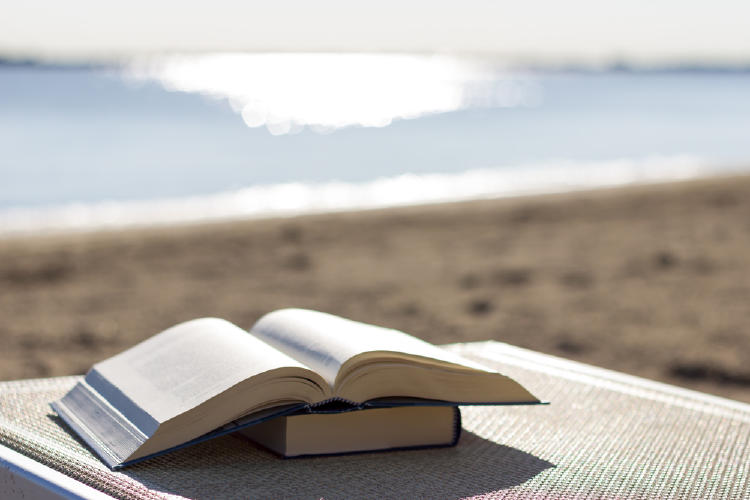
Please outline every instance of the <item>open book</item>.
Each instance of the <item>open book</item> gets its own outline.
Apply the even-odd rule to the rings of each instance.
[[[176,325],[117,355],[94,365],[83,380],[52,407],[110,467],[117,468],[185,445],[285,415],[413,405],[500,404],[534,404],[540,401],[514,380],[400,331],[366,324],[315,311],[287,308],[266,314],[248,332],[224,320],[212,318],[197,319]]]

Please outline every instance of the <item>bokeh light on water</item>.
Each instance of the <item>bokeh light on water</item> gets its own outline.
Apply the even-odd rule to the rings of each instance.
[[[530,106],[539,102],[539,91],[533,78],[517,73],[507,73],[486,61],[439,56],[391,54],[254,54],[229,53],[223,54],[176,56],[135,60],[127,67],[126,76],[136,80],[157,80],[168,90],[198,93],[228,100],[249,127],[265,126],[274,135],[299,132],[305,125],[320,133],[348,126],[383,127],[398,119],[418,118],[423,115],[450,112],[473,107],[505,107]]]

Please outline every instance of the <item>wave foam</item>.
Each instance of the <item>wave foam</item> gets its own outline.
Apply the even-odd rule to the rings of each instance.
[[[695,157],[674,156],[581,163],[565,161],[525,166],[480,169],[448,174],[407,174],[360,183],[330,182],[312,184],[292,183],[249,187],[235,191],[186,198],[115,202],[109,201],[29,209],[17,208],[0,211],[0,236],[40,233],[50,233],[164,225],[227,220],[292,216],[300,214],[369,209],[476,199],[505,197],[589,189],[639,183],[651,183],[703,177],[725,171]]]

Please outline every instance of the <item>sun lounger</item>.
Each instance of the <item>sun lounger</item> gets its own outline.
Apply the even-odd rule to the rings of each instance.
[[[458,445],[454,448],[284,460],[233,434],[206,442],[113,473],[64,427],[47,405],[71,388],[77,377],[0,382],[0,498],[55,498],[162,498],[176,495],[191,498],[451,498],[475,496],[494,498],[541,496],[559,498],[750,498],[750,405],[707,395],[494,342],[455,344],[448,348],[509,374],[551,405],[545,406],[497,407],[466,407],[462,409],[464,432]]]

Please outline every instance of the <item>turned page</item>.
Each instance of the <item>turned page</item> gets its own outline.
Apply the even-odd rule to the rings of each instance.
[[[486,368],[398,330],[370,325],[320,312],[300,309],[285,309],[270,313],[261,318],[251,329],[251,333],[279,350],[300,361],[321,375],[333,387],[340,368],[347,360],[359,354],[375,351],[392,351],[467,367],[474,370],[489,371]]]
[[[148,435],[161,423],[193,408],[230,388],[241,381],[278,368],[291,367],[309,369],[302,364],[250,335],[240,328],[224,320],[213,318],[202,318],[177,325],[111,358],[96,364],[86,376],[86,382]]]

